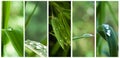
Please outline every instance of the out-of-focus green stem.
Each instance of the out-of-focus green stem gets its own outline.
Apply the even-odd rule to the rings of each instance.
[[[32,12],[29,16],[26,22],[25,23],[25,29],[27,27],[28,23],[29,23],[31,18],[35,11],[37,7],[38,3],[37,3],[34,8]]]

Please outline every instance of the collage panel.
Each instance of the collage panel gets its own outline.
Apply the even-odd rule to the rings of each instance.
[[[23,7],[23,1],[2,1],[2,16],[1,21],[2,21],[1,25],[2,23],[1,39],[1,56],[4,57],[23,57],[24,55],[24,36],[23,38],[24,34],[23,35],[24,31],[23,33],[24,23],[24,19],[23,10],[24,12]]]
[[[73,16],[72,21],[72,53],[73,55],[71,56],[76,57],[92,57],[96,56],[93,54],[95,54],[94,52],[95,46],[94,46],[95,44],[94,39],[95,41],[94,30],[95,26],[94,28],[95,25],[93,24],[95,23],[94,20],[95,20],[94,15],[94,10],[95,12],[94,7],[94,1],[73,1],[72,4],[73,4],[72,7],[72,18]]]
[[[49,41],[49,57],[70,57],[71,55],[71,2],[69,1],[49,1],[49,39],[48,37]]]
[[[16,58],[20,57],[33,58],[48,58],[46,57],[55,58],[59,57],[66,58],[68,57],[73,58],[80,58],[84,57],[87,58],[91,57],[95,58],[104,57],[119,57],[119,6],[120,8],[119,3],[120,1],[99,1],[93,0],[89,1],[79,0],[64,0],[66,1],[60,0],[34,0],[36,1],[22,0],[18,1],[12,0],[5,0],[7,1],[1,0],[0,3],[1,19],[0,24],[1,24],[0,28],[1,32],[0,31],[1,37],[1,42],[0,40],[1,47],[0,51],[1,49],[0,57],[3,58],[10,58],[8,57]]]
[[[25,1],[25,57],[47,57],[47,1]]]
[[[96,4],[96,56],[99,57],[117,57],[118,55],[118,47],[119,49],[118,42],[118,1],[97,1]]]

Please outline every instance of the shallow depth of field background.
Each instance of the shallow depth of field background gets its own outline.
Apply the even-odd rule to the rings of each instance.
[[[73,38],[75,36],[80,36],[84,34],[90,34],[94,35],[94,2],[80,2],[76,1],[78,2],[73,2],[73,7],[72,5],[73,9],[72,7],[73,11],[72,13],[73,15],[73,26],[72,24],[73,28],[72,26],[73,31],[72,29],[73,33],[72,31]],[[94,36],[89,38],[84,38],[78,39],[71,41],[73,42],[72,46],[73,50],[73,56],[77,56],[75,57],[79,56],[83,57],[84,56],[94,56]]]

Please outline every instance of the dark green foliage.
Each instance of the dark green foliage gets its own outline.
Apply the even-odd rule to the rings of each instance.
[[[49,12],[50,12],[49,15],[50,21],[49,19],[50,25],[49,30],[50,34],[49,37],[50,41],[49,45],[50,43],[50,47],[49,51],[50,49],[49,53],[50,51],[50,56],[66,56],[71,54],[69,54],[70,48],[70,41],[71,43],[70,38],[70,2],[50,2],[49,5],[49,9],[50,7]],[[61,54],[57,52],[61,51]],[[51,41],[54,39],[56,41]],[[63,7],[61,6],[66,5]],[[55,44],[52,44],[53,43]],[[58,48],[55,48],[56,47]]]

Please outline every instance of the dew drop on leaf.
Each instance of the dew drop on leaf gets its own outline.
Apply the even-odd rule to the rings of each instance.
[[[39,46],[34,47],[37,49],[41,49],[41,47]]]
[[[10,27],[7,28],[8,31],[12,31],[13,29]]]
[[[32,45],[35,43],[31,42],[28,44]]]
[[[110,35],[111,30],[109,28],[111,27],[107,24],[103,24],[103,26],[104,26],[106,30],[106,33],[109,37]]]
[[[103,24],[103,26],[107,29],[109,29],[109,25],[107,24]]]
[[[106,34],[109,36],[110,36],[110,32],[112,31],[108,30],[107,30]]]

